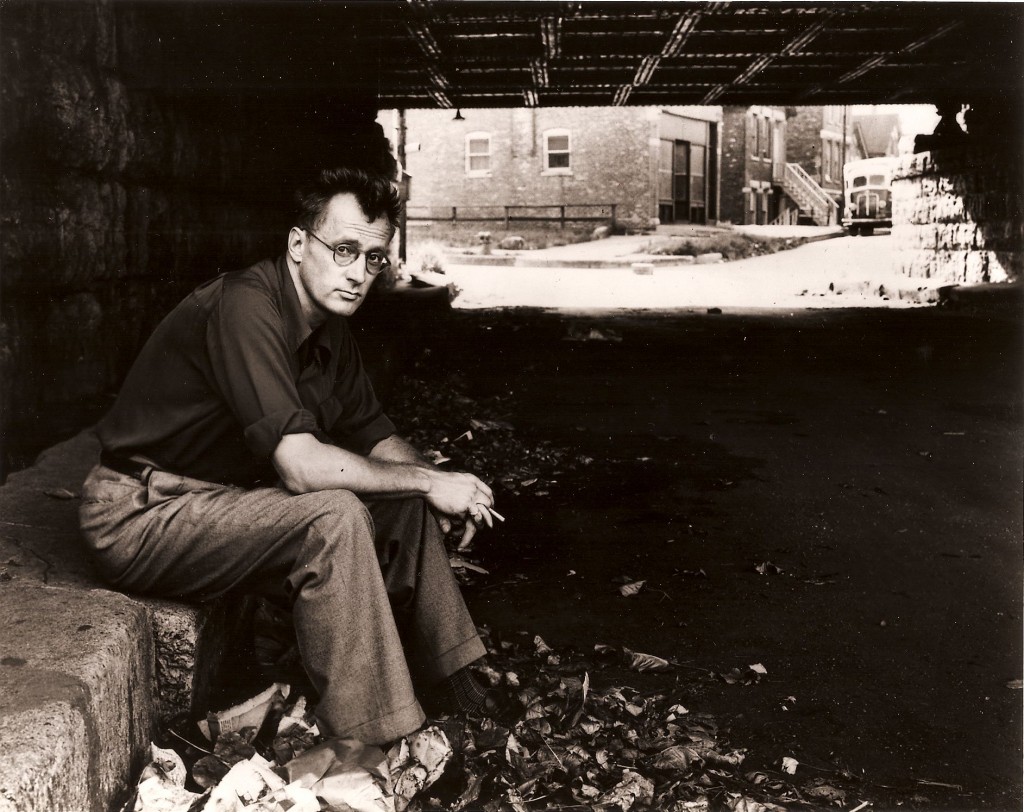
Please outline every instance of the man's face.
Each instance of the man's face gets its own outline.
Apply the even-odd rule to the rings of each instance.
[[[366,253],[371,252],[385,253],[394,233],[384,216],[369,222],[353,194],[345,193],[334,196],[328,204],[322,223],[309,233],[297,228],[293,229],[289,239],[289,253],[298,264],[299,295],[303,310],[312,326],[322,323],[329,315],[352,316],[362,303],[375,277],[366,271]],[[333,249],[343,244],[360,253],[349,265],[341,266],[335,261]]]

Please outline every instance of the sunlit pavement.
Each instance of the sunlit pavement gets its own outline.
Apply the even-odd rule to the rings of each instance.
[[[934,298],[939,282],[904,277],[894,271],[891,235],[881,234],[870,237],[842,237],[815,242],[771,255],[715,264],[657,265],[640,275],[630,267],[630,258],[609,241],[605,257],[621,260],[625,268],[504,267],[449,264],[444,273],[460,291],[452,306],[461,309],[505,307],[538,307],[564,309],[655,309],[674,308],[783,309],[917,306]],[[598,259],[600,243],[589,244],[588,256]],[[565,251],[566,259],[577,255]]]

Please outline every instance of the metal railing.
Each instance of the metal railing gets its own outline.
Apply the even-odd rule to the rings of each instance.
[[[838,223],[838,205],[799,164],[787,163],[783,185],[784,191],[802,208],[809,209],[814,220],[820,225],[830,225]]]
[[[453,223],[464,222],[503,222],[507,226],[513,222],[556,222],[564,229],[566,222],[601,222],[608,221],[615,224],[618,203],[579,203],[575,204],[499,205],[475,205],[442,207],[434,206],[406,206],[406,218],[411,221],[445,221]]]

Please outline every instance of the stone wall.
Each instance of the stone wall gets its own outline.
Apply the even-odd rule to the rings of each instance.
[[[1024,172],[1019,149],[966,143],[902,157],[893,182],[893,241],[895,245],[895,267],[908,276],[945,280],[952,284],[972,284],[1020,280],[1024,269],[1024,191],[1021,186]]]
[[[198,281],[281,250],[286,232],[290,191],[301,173],[346,154],[377,155],[382,149],[371,106],[350,107],[327,99],[254,86],[247,94],[211,84],[199,91],[174,84],[181,54],[167,54],[167,42],[189,36],[188,20],[159,4],[116,4],[106,0],[31,2],[13,0],[0,4],[0,59],[2,140],[0,144],[0,262],[2,266],[0,328],[0,439],[0,480],[12,464],[23,465],[34,452],[79,429],[105,406],[139,347],[161,315]]]

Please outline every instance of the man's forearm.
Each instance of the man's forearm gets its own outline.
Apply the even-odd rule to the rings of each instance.
[[[286,488],[292,492],[299,493],[330,489],[345,489],[366,497],[396,497],[427,494],[431,485],[424,461],[409,444],[397,437],[389,437],[374,448],[368,458],[335,446],[322,443],[310,434],[285,435],[274,452],[274,463]]]

